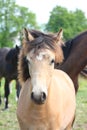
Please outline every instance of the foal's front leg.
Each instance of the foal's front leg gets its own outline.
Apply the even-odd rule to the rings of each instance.
[[[29,130],[29,128],[22,122],[24,121],[21,121],[18,117],[18,121],[20,128],[20,130]]]

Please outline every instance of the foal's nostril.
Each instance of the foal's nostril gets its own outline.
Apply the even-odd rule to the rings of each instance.
[[[31,99],[37,104],[43,104],[46,99],[46,94],[43,92],[39,93],[41,94],[37,94],[33,92],[31,94]]]
[[[46,100],[46,95],[43,91],[41,94],[41,100],[42,102]]]

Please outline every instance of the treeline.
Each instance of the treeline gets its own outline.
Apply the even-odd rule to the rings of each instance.
[[[36,20],[36,14],[32,12],[27,8],[26,7],[22,7],[18,5],[15,4],[15,0],[0,0],[0,47],[7,46],[12,47],[15,43],[15,41],[19,33],[19,37],[21,32],[21,30],[25,27],[27,27],[31,29],[41,29],[43,28],[43,24],[40,28]],[[59,32],[57,31],[61,28],[63,28],[64,32],[64,36],[65,40],[67,40],[78,34],[78,33],[83,31],[87,29],[87,18],[85,16],[84,12],[78,9],[75,11],[69,11],[65,8],[60,6],[57,6],[53,8],[53,9],[50,13],[49,21],[44,25],[44,30],[48,32]],[[20,39],[20,37],[18,38]]]
[[[56,32],[57,32],[59,28],[63,28],[64,32],[64,36],[65,40],[67,40],[74,37],[76,35],[81,32],[85,30],[87,30],[87,18],[85,16],[84,12],[78,9],[77,9],[74,11],[69,11],[65,8],[63,7],[57,6],[51,11],[50,16],[48,23],[47,23],[45,28],[47,31]]]
[[[7,46],[12,47],[14,45],[16,38],[19,32],[20,34],[22,29],[22,28],[26,27],[33,28],[38,28],[38,25],[36,21],[36,15],[27,8],[26,7],[22,7],[18,5],[15,4],[15,0],[0,0],[0,47]]]

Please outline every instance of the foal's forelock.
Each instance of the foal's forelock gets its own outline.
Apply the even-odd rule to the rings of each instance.
[[[52,37],[48,36],[42,36],[44,37],[41,36],[37,38],[30,42],[31,41],[25,41],[27,42],[25,46],[24,47],[24,51],[26,54],[25,55],[29,52],[34,49],[34,53],[37,53],[39,51],[37,50],[44,49],[48,49],[54,52],[55,54],[55,62],[57,63],[61,63],[63,60],[63,54],[62,49],[60,45],[59,46],[57,42],[56,44],[55,38],[51,36]]]

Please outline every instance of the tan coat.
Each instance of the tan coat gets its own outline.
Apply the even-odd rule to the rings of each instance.
[[[44,104],[40,105],[37,105],[33,103],[30,96],[31,92],[31,88],[32,88],[31,84],[31,80],[29,79],[27,80],[22,88],[21,93],[19,99],[17,111],[17,115],[20,126],[20,130],[66,130],[71,130],[72,123],[75,115],[76,102],[75,101],[75,93],[74,86],[71,80],[65,72],[58,70],[55,69],[53,72],[53,75],[48,87],[48,95],[46,100]]]

